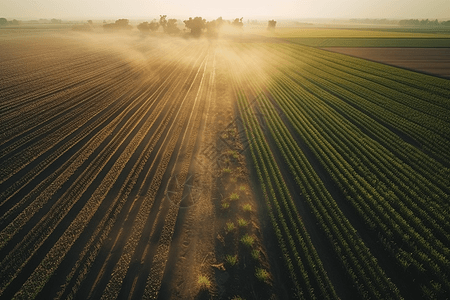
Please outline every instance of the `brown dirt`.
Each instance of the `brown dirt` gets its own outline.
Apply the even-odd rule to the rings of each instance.
[[[335,52],[369,60],[386,64],[414,71],[428,74],[450,79],[450,48],[383,48],[379,47],[375,48],[355,47],[356,48],[340,47],[330,47],[321,49],[325,50]]]
[[[159,297],[161,299],[175,298],[184,299],[229,299],[239,295],[245,299],[275,299],[273,279],[266,283],[259,282],[254,275],[256,266],[272,272],[264,242],[263,234],[260,228],[259,216],[260,204],[256,201],[243,153],[234,156],[229,152],[242,150],[241,137],[238,133],[233,95],[226,76],[226,71],[218,58],[213,64],[217,64],[212,85],[210,104],[201,135],[201,142],[195,157],[195,164],[198,176],[193,186],[202,185],[202,193],[197,203],[180,211],[172,245],[175,252],[171,253],[172,263],[168,262]],[[260,258],[257,262],[251,258],[250,251],[238,240],[246,233],[255,237],[255,243],[252,249],[260,250]],[[197,281],[200,274],[210,279],[211,287],[207,290],[202,290]],[[226,255],[237,255],[239,261],[234,267],[225,262]],[[249,225],[240,229],[237,224],[238,217],[248,221]],[[225,228],[227,222],[234,222],[236,229],[229,233]],[[251,204],[252,212],[243,212],[242,204]],[[239,193],[239,200],[230,200],[231,193]],[[222,203],[230,203],[230,208],[223,209]],[[232,173],[222,172],[223,168],[230,168]],[[245,186],[245,191],[239,190],[241,186]]]

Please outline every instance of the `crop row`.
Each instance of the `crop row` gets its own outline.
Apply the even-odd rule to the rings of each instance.
[[[156,125],[157,118],[151,118],[157,127],[150,139],[140,152],[135,152],[135,155],[139,155],[137,162],[129,173],[123,184],[114,199],[113,204],[109,206],[108,210],[102,219],[96,227],[95,231],[85,245],[83,251],[79,254],[79,258],[67,277],[65,284],[58,294],[60,298],[64,297],[72,298],[77,291],[84,280],[98,253],[102,245],[110,233],[114,225],[121,222],[119,216],[123,208],[128,197],[136,197],[140,193],[135,191],[137,185],[141,189],[146,180],[142,175],[142,171],[146,169],[152,169],[154,161],[149,159],[158,142],[172,120],[173,114],[177,105],[172,105],[162,120]],[[172,92],[164,96],[165,100],[159,100],[155,111],[161,112],[167,105],[172,94]],[[129,214],[131,210],[128,210],[128,214],[121,218],[121,220],[130,218]],[[69,292],[67,288],[71,282],[72,287]],[[134,205],[139,205],[138,201],[134,201]],[[177,85],[175,83],[173,91],[176,90]],[[151,98],[159,99],[158,95]]]
[[[357,236],[355,230],[348,222],[346,218],[338,208],[335,202],[325,190],[317,176],[313,176],[314,172],[308,164],[299,165],[299,160],[305,160],[304,156],[293,141],[282,122],[270,107],[268,100],[262,93],[258,94],[263,95],[257,98],[264,102],[263,107],[263,114],[266,118],[267,123],[274,139],[286,162],[289,166],[290,172],[295,176],[295,180],[300,187],[311,209],[314,213],[322,229],[326,232],[331,243],[334,249],[339,255],[341,262],[355,286],[357,286],[361,297],[388,297],[399,298],[397,288],[389,281],[384,273],[377,264],[367,248]],[[309,169],[311,173],[304,173]],[[293,148],[289,149],[288,144]],[[323,202],[327,199],[326,204]]]
[[[174,120],[173,111],[177,110],[184,115],[188,114],[186,107],[172,100],[175,92],[186,99],[184,88],[187,84],[196,85],[195,77],[185,76],[187,70],[194,70],[192,65],[173,61],[173,64],[163,64],[167,77],[147,88],[142,87],[119,98],[115,106],[106,114],[95,115],[86,119],[94,121],[83,130],[76,130],[77,135],[68,136],[72,138],[77,137],[76,141],[67,140],[52,160],[43,160],[41,169],[35,169],[36,173],[10,190],[3,204],[8,204],[17,191],[25,184],[30,182],[44,169],[79,142],[83,142],[83,146],[64,163],[52,174],[27,195],[28,200],[21,203],[12,203],[13,212],[9,210],[1,217],[8,222],[2,233],[6,239],[3,244],[7,253],[1,263],[2,269],[2,293],[8,290],[8,295],[12,295],[10,284],[19,277],[25,282],[14,297],[34,297],[44,288],[67,255],[82,234],[85,238],[88,224],[98,222],[92,217],[100,213],[99,206],[105,206],[106,198],[110,198],[114,186],[125,170],[131,170],[127,177],[128,184],[121,186],[121,191],[108,206],[108,210],[88,240],[72,270],[68,274],[67,280],[58,295],[69,295],[74,292],[81,282],[95,259],[95,256],[113,226],[118,220],[110,217],[117,217],[138,177],[146,177],[142,172],[153,149],[167,127],[177,123],[177,132],[183,128],[180,121]],[[47,253],[43,256],[37,252],[48,239],[56,240]],[[24,267],[37,259],[42,260],[28,277]],[[171,134],[170,130],[163,136],[171,138],[172,151],[178,139],[179,134]],[[24,234],[24,239],[13,248],[8,240]],[[167,164],[171,154],[161,147],[158,152],[165,155],[163,161]],[[148,212],[152,207],[151,198],[146,197],[148,203],[142,206],[148,208],[146,214],[140,216],[147,218]],[[161,179],[166,168],[162,166],[154,177]],[[22,233],[23,225],[32,226],[30,233]],[[149,141],[150,127],[159,127]],[[130,238],[131,245],[135,248],[137,240]],[[65,290],[69,284],[74,284],[71,291]],[[37,223],[35,217],[39,215],[43,215]],[[156,191],[158,187],[152,185],[151,190]],[[137,152],[142,146],[146,151]],[[23,207],[24,211],[19,211],[17,207]],[[191,108],[198,111],[198,105]],[[158,117],[164,111],[164,118]],[[132,232],[139,235],[139,229]],[[125,251],[123,257],[130,257]],[[196,119],[198,124],[200,119],[197,114]],[[142,222],[136,221],[142,228]]]
[[[396,98],[388,99],[386,97],[370,91],[362,86],[371,85],[369,80],[358,79],[358,84],[352,83],[345,79],[341,79],[331,71],[325,72],[321,70],[329,68],[323,60],[312,64],[309,58],[306,54],[296,54],[296,57],[289,59],[291,66],[300,63],[310,65],[309,67],[302,67],[302,72],[312,74],[315,78],[314,80],[321,84],[321,87],[345,99],[348,103],[383,122],[412,137],[421,143],[421,147],[425,148],[429,152],[434,154],[436,158],[443,161],[446,165],[450,165],[450,162],[447,154],[450,150],[450,143],[448,140],[448,122],[442,121],[438,121],[427,114],[418,112],[414,105],[414,101],[409,103],[410,107],[395,108]],[[442,109],[438,108],[433,111],[442,111]],[[352,77],[350,73],[347,77]]]
[[[339,186],[341,190],[370,226],[375,227],[383,237],[382,241],[391,241],[390,250],[400,264],[415,269],[424,281],[425,272],[442,285],[436,288],[436,293],[441,293],[448,289],[447,273],[448,263],[446,257],[448,253],[448,224],[445,211],[429,208],[426,199],[409,190],[410,180],[414,180],[415,175],[394,162],[386,151],[382,151],[379,145],[356,134],[357,130],[339,118],[334,112],[306,93],[295,87],[295,82],[285,80],[283,84],[281,79],[269,89],[272,96],[283,109],[293,127],[304,139]],[[366,180],[372,177],[387,185],[387,189],[375,188]],[[389,169],[385,166],[395,166],[399,169]]]
[[[264,138],[259,125],[249,104],[248,99],[240,82],[235,81],[236,91],[239,103],[239,111],[243,118],[247,137],[251,141],[250,146],[251,152],[263,191],[270,217],[288,268],[298,297],[312,299],[316,298],[323,299],[334,299],[338,297],[321,262],[301,219],[298,214],[288,189]]]
[[[313,97],[312,101],[318,104],[325,101],[331,109],[335,110],[338,114],[342,114],[354,124],[357,128],[353,127],[353,131],[358,132],[362,131],[367,134],[372,138],[376,137],[377,141],[392,152],[391,157],[395,159],[397,163],[403,163],[405,170],[409,168],[405,163],[409,164],[419,172],[413,176],[420,178],[410,188],[416,188],[417,193],[424,189],[422,185],[419,189],[414,185],[427,182],[428,187],[424,190],[433,189],[429,194],[437,193],[440,198],[447,196],[433,186],[436,184],[442,189],[448,192],[448,185],[446,184],[445,175],[441,172],[436,173],[436,170],[444,170],[445,167],[432,159],[421,151],[416,149],[400,139],[394,134],[365,114],[365,110],[359,110],[351,105],[346,104],[342,99],[357,97],[350,92],[343,94],[336,90],[331,91],[328,87],[331,83],[322,79],[314,74],[303,69],[299,70],[294,68],[284,67],[276,80],[279,82],[284,80],[290,81],[293,87],[292,91],[287,91],[292,97],[299,96]],[[375,150],[384,152],[387,150],[377,146]],[[403,162],[397,157],[403,157],[407,161]],[[275,62],[279,64],[279,59]],[[375,131],[373,127],[377,127]],[[404,151],[406,147],[408,151]]]
[[[208,55],[204,53],[200,54],[190,76],[189,75],[183,85],[189,84],[189,87],[185,93],[178,96],[179,100],[177,112],[168,128],[168,132],[164,138],[167,143],[166,149],[159,148],[157,155],[161,152],[161,157],[156,173],[151,180],[150,186],[147,191],[143,190],[138,194],[145,194],[145,201],[139,210],[132,228],[131,233],[124,248],[121,256],[115,267],[111,277],[101,298],[107,299],[116,298],[121,290],[121,284],[127,273],[131,259],[136,253],[136,249],[149,216],[155,200],[156,193],[161,184],[163,174],[168,171],[169,161],[173,153],[175,153],[175,146],[180,140],[181,144],[181,148],[187,147],[189,150],[189,144],[195,142],[195,138],[185,140],[190,128],[194,133],[194,137],[196,132],[195,128],[199,125],[200,121],[195,116],[202,110],[198,107],[204,103],[199,103],[199,98],[191,96],[191,91],[198,89],[197,93],[201,92],[203,85],[203,76],[207,65],[206,63]],[[150,292],[158,292],[163,274],[175,222],[179,207],[178,205],[170,203],[169,211],[164,215],[164,225],[159,238],[159,242],[153,256],[152,265],[148,279],[153,281],[147,283],[144,294],[145,295]],[[178,158],[182,149],[178,149],[177,155],[171,171],[178,167]],[[187,158],[183,163],[190,163],[190,154],[188,149],[185,153]],[[166,211],[160,208],[156,220],[160,220],[160,214]],[[156,224],[155,223],[150,236],[154,236]],[[146,257],[140,259],[152,259],[150,255]],[[179,175],[182,181],[186,179]],[[197,86],[198,80],[200,80],[200,84]]]

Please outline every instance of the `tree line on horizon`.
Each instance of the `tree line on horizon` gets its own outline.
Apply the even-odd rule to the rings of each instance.
[[[416,19],[407,19],[403,20],[398,21],[398,25],[403,26],[439,26],[441,25],[446,26],[450,26],[450,20],[446,21],[439,22],[436,18],[433,22],[433,20],[425,19],[420,20]]]
[[[46,19],[44,19],[28,21],[27,23],[31,23],[50,24],[61,24],[63,20],[54,18],[50,20]],[[12,25],[14,26],[21,25],[22,21],[14,19],[10,21],[9,21],[5,18],[0,18],[0,26],[5,26]]]
[[[243,17],[232,20],[225,20],[221,17],[211,21],[208,21],[201,17],[191,17],[188,19],[183,21],[185,28],[189,30],[189,34],[194,37],[199,37],[204,34],[209,37],[217,37],[219,32],[223,25],[227,24],[241,30],[243,29]],[[143,22],[137,25],[137,28],[140,32],[145,33],[155,32],[162,28],[163,32],[170,35],[175,35],[181,32],[177,19],[168,19],[166,15],[160,15],[159,21],[155,19],[150,22]],[[128,19],[120,19],[115,21],[115,23],[104,24],[103,27],[106,30],[128,30],[133,28],[129,23]],[[268,20],[268,29],[274,30],[276,26],[276,20]]]
[[[242,30],[243,26],[243,18],[237,18],[232,21],[225,20],[221,17],[211,21],[207,21],[207,20],[201,17],[191,17],[187,20],[182,21],[187,29],[190,30],[190,34],[194,37],[200,37],[204,33],[210,37],[214,37],[218,35],[218,32],[223,25],[226,24],[231,25]],[[158,23],[155,19],[151,22],[146,22],[140,23],[137,27],[140,31],[144,33],[152,31],[157,31],[161,27],[164,33],[171,34],[177,34],[181,31],[178,26],[178,19],[167,19],[167,15],[160,15],[160,19]]]
[[[368,19],[370,18],[360,19],[354,18],[349,20],[351,21],[349,22],[363,24],[385,25],[389,25],[412,26],[450,26],[450,20],[444,21],[439,22],[436,18],[435,20],[424,19],[418,20],[420,19],[404,19],[400,20],[390,19]]]

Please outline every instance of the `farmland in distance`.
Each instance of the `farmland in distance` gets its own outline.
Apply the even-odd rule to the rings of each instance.
[[[449,209],[450,177],[450,86],[448,80],[306,46],[282,36],[249,34],[227,35],[217,39],[188,39],[127,34],[29,33],[23,38],[12,31],[0,36],[0,299],[106,299],[229,298],[374,299],[443,298],[450,293],[450,226]],[[391,37],[400,33],[384,32],[379,34]],[[321,30],[313,38],[323,38]]]

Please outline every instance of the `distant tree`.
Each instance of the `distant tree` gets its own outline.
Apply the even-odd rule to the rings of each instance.
[[[420,26],[424,26],[428,25],[429,21],[428,19],[424,20],[422,19],[420,22]]]
[[[167,30],[167,22],[168,24],[167,18],[166,20],[167,15],[160,15],[159,25],[162,27],[164,32],[168,31]]]
[[[401,20],[397,23],[401,26],[436,26],[443,25],[444,22],[439,23],[439,22],[437,19],[433,21],[431,21],[428,19],[424,19],[420,20],[416,19],[410,19],[408,20],[404,19],[406,20]]]
[[[147,22],[143,22],[141,23],[137,26],[137,29],[142,32],[149,32],[150,30],[150,26],[148,25],[151,25]]]
[[[151,31],[157,31],[160,25],[158,22],[155,22],[153,21],[149,23],[149,27]]]
[[[13,20],[8,22],[10,26],[11,25],[15,25],[14,26],[20,25],[20,21],[19,21],[15,19],[13,19]]]
[[[119,19],[115,21],[115,25],[117,25],[119,27],[128,27],[129,23],[129,20],[127,19]]]
[[[242,29],[243,27],[243,17],[239,18],[241,19],[237,18],[230,24],[238,28]]]
[[[133,28],[131,27],[133,26],[129,25],[129,20],[127,19],[119,19],[114,22],[116,23],[104,24],[103,27],[106,30],[129,30]]]
[[[213,20],[208,22],[207,21],[205,26],[206,28],[206,32],[208,37],[217,37],[220,30],[223,25],[223,24],[227,23],[221,18],[223,17],[220,17],[215,20]]]
[[[186,28],[190,29],[191,31],[191,35],[195,37],[200,37],[200,36],[202,33],[203,29],[207,28],[206,25],[206,20],[201,18],[202,17],[195,17],[194,20],[191,16],[189,19],[190,20],[186,20],[182,21],[185,23]]]
[[[6,18],[0,18],[0,26],[8,25],[8,22]]]
[[[222,17],[218,17],[220,18],[217,18],[215,22],[216,22],[216,25],[219,30],[225,22]]]
[[[142,32],[146,32],[159,30],[158,29],[160,25],[158,22],[151,21],[153,22],[145,22],[141,23],[136,27]]]
[[[216,20],[211,20],[213,21],[206,22],[206,26],[207,34],[209,37],[217,37],[218,35],[218,28],[219,30],[218,21]]]
[[[62,20],[60,19],[56,19],[54,18],[49,21],[53,24],[61,24]]]
[[[276,22],[277,23],[275,20],[269,20],[268,23],[268,28],[266,29],[270,30],[274,30],[276,26]]]
[[[91,20],[89,20],[87,21],[89,25],[93,26],[93,21]]]
[[[177,19],[169,19],[167,25],[167,33],[170,34],[176,34],[180,32],[180,29],[178,28]]]

